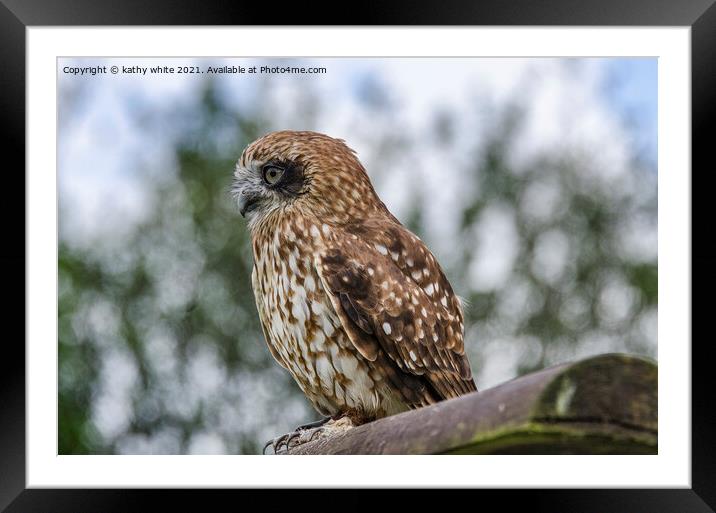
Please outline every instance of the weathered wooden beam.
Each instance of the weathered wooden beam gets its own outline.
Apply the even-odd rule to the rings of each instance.
[[[344,434],[311,442],[291,449],[290,454],[611,454],[657,454],[657,367],[654,362],[643,358],[621,354],[606,354],[576,362],[559,365],[515,379],[493,388],[372,422],[352,429]]]

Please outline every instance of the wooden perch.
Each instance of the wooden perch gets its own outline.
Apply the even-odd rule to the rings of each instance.
[[[493,388],[365,424],[335,437],[317,440],[291,449],[292,454],[657,454],[657,366],[652,361],[624,354],[605,354],[573,363],[562,364],[518,378]]]

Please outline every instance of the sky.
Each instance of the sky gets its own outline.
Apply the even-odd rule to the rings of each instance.
[[[395,102],[405,130],[418,137],[429,129],[434,109],[468,113],[485,107],[485,99],[499,104],[511,98],[521,98],[528,107],[528,126],[524,139],[512,151],[517,162],[548,148],[573,144],[587,146],[594,140],[608,137],[618,141],[600,157],[610,169],[624,165],[625,148],[637,148],[641,159],[656,171],[657,131],[657,60],[645,58],[535,59],[524,58],[343,59],[293,60],[293,64],[326,66],[326,75],[273,75],[277,125],[281,124],[282,112],[290,113],[300,102],[295,84],[307,80],[318,94],[329,96],[336,107],[320,123],[323,132],[343,138],[362,155],[370,155],[372,148],[364,145],[362,134],[371,132],[374,121],[366,112],[366,96],[375,81],[390,91],[385,101]],[[65,66],[119,65],[200,64],[199,60],[177,59],[59,59],[58,72],[60,119],[58,149],[60,202],[74,205],[66,218],[67,232],[79,242],[88,243],[103,230],[105,218],[121,219],[125,225],[141,218],[151,206],[142,190],[142,176],[148,169],[160,174],[171,165],[168,153],[174,134],[151,134],[138,128],[138,109],[168,110],[197,101],[202,82],[198,75],[74,75],[63,73]],[[253,108],[253,91],[262,84],[258,77],[226,75],[218,78],[227,100],[241,108]],[[490,129],[488,115],[464,115],[457,129],[465,143],[484,136]],[[400,212],[408,199],[395,185],[403,180],[399,173],[382,173],[393,178],[380,185],[388,203]],[[441,179],[438,172],[422,177],[431,191],[441,190],[445,202],[461,192],[445,188],[436,189],[431,182]],[[266,59],[203,60],[218,65],[276,64]],[[80,102],[64,102],[64,93],[81,87]],[[444,156],[427,153],[420,160],[426,162]],[[461,158],[459,141],[453,158]]]
[[[602,92],[611,106],[617,111],[625,126],[630,136],[634,138],[642,158],[656,169],[657,161],[657,129],[658,117],[657,113],[658,93],[657,81],[658,71],[658,59],[612,59],[607,63],[605,77],[602,84]]]

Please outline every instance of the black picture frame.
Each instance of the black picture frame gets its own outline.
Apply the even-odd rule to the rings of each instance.
[[[26,269],[25,224],[18,221],[25,208],[25,178],[19,170],[25,168],[25,29],[34,26],[186,25],[315,24],[318,12],[328,15],[327,25],[429,25],[690,26],[692,50],[692,273],[699,278],[692,283],[692,387],[692,489],[478,490],[509,509],[521,505],[531,511],[598,511],[661,512],[712,511],[716,506],[716,412],[710,397],[716,386],[708,357],[709,339],[705,334],[709,294],[716,284],[716,241],[705,229],[713,216],[705,202],[710,191],[704,180],[716,169],[709,134],[716,130],[716,7],[713,0],[633,0],[628,2],[611,0],[487,1],[444,0],[430,3],[395,2],[349,9],[323,8],[320,4],[288,3],[277,9],[274,4],[215,1],[157,0],[150,3],[133,0],[118,2],[83,0],[0,0],[0,53],[3,71],[0,86],[5,196],[0,203],[5,239],[0,257],[4,271],[4,317],[7,326],[19,327],[19,335],[4,333],[0,363],[0,507],[10,512],[39,511],[140,511],[149,499],[161,497],[166,508],[194,509],[192,498],[205,505],[209,494],[248,494],[246,490],[204,491],[193,495],[184,490],[134,490],[26,489],[25,370],[25,282],[20,269]],[[321,504],[352,503],[321,491]],[[415,491],[402,508],[423,500],[421,492]],[[689,340],[660,340],[660,343],[689,344]],[[6,163],[11,155],[15,166]],[[348,490],[357,496],[364,491]]]

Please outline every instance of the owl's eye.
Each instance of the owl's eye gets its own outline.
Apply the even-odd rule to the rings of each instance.
[[[284,169],[275,165],[267,165],[262,168],[263,179],[266,183],[270,185],[274,185],[280,180],[284,173]]]

